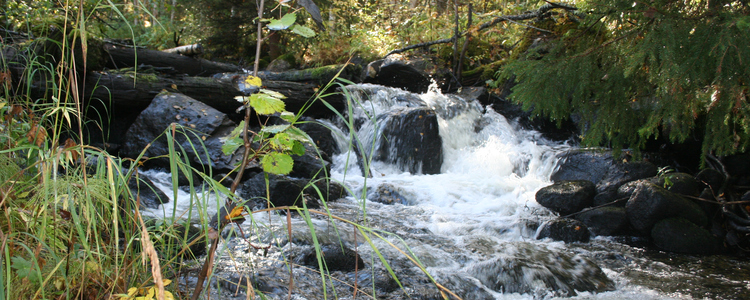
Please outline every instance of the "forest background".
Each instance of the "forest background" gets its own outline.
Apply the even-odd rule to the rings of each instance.
[[[259,63],[261,67],[280,57],[298,69],[347,62],[352,56],[367,62],[382,58],[390,51],[421,43],[449,39],[445,42],[403,53],[428,56],[451,77],[472,77],[472,84],[487,87],[532,111],[532,115],[549,119],[559,124],[573,119],[582,144],[638,151],[654,143],[696,143],[703,157],[745,153],[750,143],[750,107],[747,100],[750,75],[750,10],[747,0],[653,0],[649,1],[603,0],[574,1],[558,4],[543,1],[353,0],[314,1],[321,17],[310,13],[308,0],[269,2],[262,15],[271,20],[296,11],[297,23],[315,31],[314,37],[305,37],[290,31],[264,31],[264,45]],[[120,294],[149,292],[131,289],[155,282],[161,292],[169,282],[154,277],[157,264],[142,265],[139,250],[127,255],[121,249],[148,249],[146,224],[135,215],[119,215],[120,198],[130,195],[119,186],[127,186],[128,177],[137,175],[137,165],[109,156],[106,152],[86,145],[84,139],[64,139],[81,119],[80,95],[75,93],[75,71],[86,59],[76,59],[75,52],[85,48],[88,40],[105,39],[157,50],[200,42],[207,49],[204,58],[228,62],[251,68],[254,62],[259,4],[253,0],[118,1],[110,0],[51,1],[21,0],[2,2],[3,54],[10,44],[8,36],[21,36],[28,45],[45,38],[72,52],[49,65],[43,56],[28,55],[29,72],[50,72],[52,92],[41,100],[23,91],[32,85],[13,81],[8,70],[0,70],[0,115],[3,123],[0,138],[0,205],[5,211],[0,223],[2,264],[0,298],[100,298]],[[168,236],[187,235],[187,231],[173,224],[162,242],[174,242]],[[78,163],[83,154],[93,158],[87,168]],[[65,203],[75,197],[77,210]],[[467,49],[464,59],[457,59],[461,48]],[[188,245],[183,241],[177,251],[184,251]],[[58,173],[60,167],[68,171],[66,177]],[[161,263],[176,263],[174,258]]]

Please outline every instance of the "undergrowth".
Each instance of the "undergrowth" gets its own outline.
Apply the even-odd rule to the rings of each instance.
[[[323,210],[310,210],[303,201],[301,206],[273,207],[269,198],[269,209],[253,211],[230,189],[211,174],[192,167],[186,151],[175,141],[179,135],[190,135],[190,129],[172,126],[163,130],[170,144],[168,157],[173,187],[172,198],[177,199],[179,174],[198,175],[204,184],[200,189],[188,184],[190,210],[184,215],[168,215],[161,219],[152,219],[141,215],[140,192],[129,188],[129,183],[140,180],[141,166],[147,158],[142,156],[132,159],[115,157],[103,150],[86,144],[81,127],[87,122],[103,122],[111,112],[97,112],[100,120],[87,120],[89,99],[82,95],[86,65],[88,9],[107,7],[105,2],[81,2],[48,9],[59,15],[52,19],[54,31],[36,31],[27,43],[20,45],[3,45],[3,51],[14,46],[22,56],[2,57],[0,84],[0,205],[3,210],[0,223],[0,299],[137,299],[142,296],[162,299],[195,298],[207,295],[183,283],[171,283],[184,274],[194,274],[210,241],[214,248],[224,239],[215,230],[248,217],[252,229],[272,230],[269,224],[264,225],[253,215],[287,213],[281,232],[272,232],[273,237],[291,234],[291,211],[307,223],[318,258],[318,269],[323,287],[334,279],[321,258],[321,246],[311,221],[314,215],[322,216],[332,224],[346,224],[356,229],[397,283],[404,288],[373,240],[380,239],[393,247],[429,276],[424,267],[405,245],[396,245],[388,241],[387,234],[357,222],[337,217],[328,207],[323,191],[311,181],[308,185],[322,201]],[[293,131],[300,115],[287,115],[288,126],[283,128],[267,126],[253,137],[244,136],[245,144],[249,138],[268,148],[251,149],[256,155],[247,159],[261,161],[299,152],[298,142],[309,142],[310,138],[302,131]],[[218,211],[226,204],[237,205],[219,217],[218,226],[209,211]],[[326,90],[344,84],[331,82],[312,101],[325,102]],[[53,54],[34,51],[39,43],[56,49]],[[211,268],[213,250],[209,249],[204,266]],[[262,297],[262,293],[251,286],[244,293]],[[334,291],[323,298],[344,297],[343,291]],[[111,13],[122,16],[116,5],[108,2]],[[436,286],[447,299],[450,292],[435,282]],[[318,180],[329,181],[328,174],[319,174]],[[283,170],[270,168],[269,172],[284,174]],[[291,260],[285,260],[291,269],[297,267]],[[45,28],[45,24],[34,24],[34,28]],[[281,139],[283,132],[294,136]],[[207,272],[206,279],[210,280],[213,272]],[[249,104],[247,109],[262,109]],[[267,114],[281,112],[275,108]],[[205,146],[195,143],[194,148]]]

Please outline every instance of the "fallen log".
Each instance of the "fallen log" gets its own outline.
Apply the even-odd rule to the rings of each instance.
[[[314,83],[323,86],[338,76],[340,78],[352,81],[358,81],[362,70],[361,66],[351,64],[345,65],[341,65],[331,65],[314,68],[299,70],[294,70],[279,72],[262,71],[258,72],[258,76],[265,81],[283,81],[306,82]]]
[[[242,104],[233,98],[242,94],[233,84],[231,78],[218,78],[190,76],[170,76],[144,72],[130,72],[92,72],[87,76],[86,95],[115,107],[131,110],[143,110],[150,104],[152,99],[163,90],[184,94],[231,116],[237,116],[236,110]],[[280,81],[264,81],[264,87],[285,94],[286,109],[291,112],[298,113],[315,94],[316,85],[303,83]],[[305,112],[305,116],[316,117],[325,117],[335,115],[332,111],[320,102],[316,102]],[[343,109],[343,102],[339,99],[328,99],[336,109]]]
[[[108,56],[106,67],[114,69],[133,67],[140,65],[148,65],[156,67],[170,67],[180,74],[186,74],[192,76],[210,76],[217,73],[234,72],[241,72],[242,70],[239,66],[186,56],[175,53],[116,45],[107,43],[103,46]]]

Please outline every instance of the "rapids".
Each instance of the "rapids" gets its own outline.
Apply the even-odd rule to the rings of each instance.
[[[597,237],[587,244],[574,244],[534,239],[539,225],[555,216],[533,200],[536,191],[551,183],[549,178],[555,169],[558,155],[574,147],[568,143],[546,140],[540,133],[520,128],[518,124],[473,100],[431,91],[420,96],[400,90],[371,85],[356,85],[347,88],[358,105],[352,105],[351,128],[342,120],[320,120],[332,128],[343,152],[333,156],[331,178],[350,187],[352,196],[329,203],[323,210],[371,229],[364,235],[349,224],[314,214],[306,221],[297,215],[288,223],[285,215],[260,213],[242,225],[243,240],[237,228],[225,229],[210,287],[213,299],[246,299],[247,280],[271,299],[287,299],[289,285],[293,286],[292,299],[354,299],[352,286],[356,284],[360,290],[355,299],[371,299],[364,293],[376,294],[378,299],[441,299],[438,289],[416,264],[405,257],[405,253],[415,258],[436,282],[466,299],[552,299],[563,298],[586,299],[734,299],[750,297],[750,277],[748,263],[721,256],[697,257],[664,253],[624,244],[611,238]],[[442,161],[439,174],[420,174],[421,161],[379,160],[375,154],[383,144],[383,132],[393,112],[414,108],[431,108],[436,114],[442,146]],[[301,265],[303,253],[311,253],[314,242],[346,246],[357,251],[365,263],[355,272],[332,271],[329,276],[321,277],[316,268]],[[196,219],[213,215],[223,197],[208,193],[192,196],[180,188],[175,201],[145,213],[156,217],[187,216]],[[169,174],[149,170],[147,174],[172,198]],[[371,160],[370,164],[359,163],[353,143],[365,150],[364,160]],[[196,277],[187,276],[181,282],[190,291]],[[360,165],[368,165],[373,177],[364,177]],[[395,200],[393,204],[380,203],[383,196]],[[390,279],[389,267],[399,280]],[[292,237],[287,234],[287,224],[291,224]],[[356,132],[358,143],[349,140]],[[289,282],[290,271],[294,282]]]

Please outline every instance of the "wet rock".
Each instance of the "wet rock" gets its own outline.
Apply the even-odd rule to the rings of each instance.
[[[186,160],[199,169],[203,166],[210,166],[216,171],[228,171],[233,169],[234,163],[239,159],[224,156],[221,150],[222,143],[218,138],[229,133],[236,125],[223,113],[203,103],[182,94],[170,93],[161,93],[155,97],[149,106],[138,116],[133,124],[125,134],[125,142],[119,154],[126,157],[136,158],[145,149],[144,157],[155,157],[169,154],[167,135],[162,134],[174,123],[178,124],[174,138],[176,142],[175,151],[181,152],[180,146],[187,155]],[[168,158],[158,158],[149,160],[149,165],[168,168]]]
[[[322,124],[309,118],[303,118],[304,123],[297,125],[298,128],[308,134],[312,139],[316,147],[320,150],[322,158],[330,163],[331,162],[330,157],[340,152],[339,146],[334,137],[331,130]]]
[[[410,204],[410,199],[414,197],[413,195],[406,194],[403,190],[391,184],[387,183],[383,183],[377,187],[376,192],[368,198],[369,200],[385,204],[393,204],[398,203],[406,205]]]
[[[411,173],[432,174],[439,174],[442,163],[442,139],[439,133],[437,116],[432,109],[425,107],[407,108],[393,112],[386,117],[376,151],[376,160],[390,162]]]
[[[544,187],[537,192],[535,196],[537,202],[541,205],[549,209],[562,215],[566,215],[577,212],[591,205],[595,192],[595,188],[592,182],[585,180],[574,180],[572,181],[559,181],[549,186]]]
[[[158,208],[160,204],[169,203],[169,198],[165,193],[155,186],[153,182],[147,177],[140,175],[137,179],[134,177],[128,182],[128,186],[132,194],[139,199],[142,206],[148,208]]]
[[[601,292],[614,289],[614,284],[602,271],[596,264],[578,255],[572,255],[567,253],[554,251],[526,242],[513,242],[502,245],[498,251],[500,257],[476,264],[468,268],[467,272],[479,280],[490,289],[500,293],[513,293],[530,294],[535,297],[544,298],[552,296],[561,296],[566,297],[575,296],[579,292]]]
[[[721,241],[717,238],[713,236],[710,232],[683,218],[667,218],[656,223],[651,231],[651,235],[654,245],[663,250],[672,252],[692,254],[710,254],[717,253],[721,246]]]
[[[703,189],[704,185],[695,179],[692,175],[685,173],[668,173],[658,177],[657,185],[665,188],[671,192],[682,195],[693,196],[698,196]]]
[[[603,236],[613,236],[624,233],[627,229],[629,224],[627,217],[625,207],[617,207],[607,206],[588,210],[576,215],[576,219],[586,225],[593,234]]]
[[[700,207],[692,201],[685,199],[678,195],[651,183],[640,183],[626,205],[626,211],[629,221],[633,228],[643,233],[650,233],[654,225],[658,222],[664,219],[674,217],[682,217],[700,226],[705,226],[707,223],[707,217]]]
[[[379,60],[370,63],[364,71],[365,75],[363,81],[365,83],[379,84],[384,86],[400,88],[415,93],[426,93],[430,84],[430,79],[425,73],[410,65],[401,61],[395,60]]]
[[[353,250],[347,247],[343,247],[339,245],[322,245],[320,256],[324,264],[324,268],[331,272],[334,271],[350,272],[356,269],[361,270],[366,267],[361,257]],[[302,264],[315,269],[319,269],[318,258],[318,253],[312,248],[302,255]]]
[[[577,150],[566,153],[562,158],[559,169],[551,177],[552,181],[571,180],[588,180],[596,184],[596,193],[607,195],[599,199],[610,199],[614,198],[618,188],[627,182],[650,177],[657,175],[657,167],[648,161],[619,161],[614,159],[610,151]]]
[[[343,186],[334,182],[328,182],[321,180],[316,181],[311,184],[309,180],[269,174],[268,187],[266,185],[263,173],[259,173],[243,183],[242,188],[239,194],[243,199],[250,201],[259,207],[266,207],[267,203],[266,198],[266,187],[270,194],[270,202],[273,207],[286,206],[297,206],[302,207],[304,203],[309,208],[316,208],[320,206],[319,200],[319,195],[323,195],[324,201],[333,201],[348,195]]]
[[[293,163],[293,168],[289,175],[289,176],[293,177],[309,179],[323,177],[330,173],[330,164],[318,156],[314,148],[310,145],[305,145],[305,153],[302,155],[292,155]]]
[[[574,219],[562,218],[558,218],[544,223],[541,227],[536,237],[538,239],[550,238],[559,241],[563,241],[567,243],[580,242],[588,242],[590,238],[590,233],[586,225],[582,222]]]

